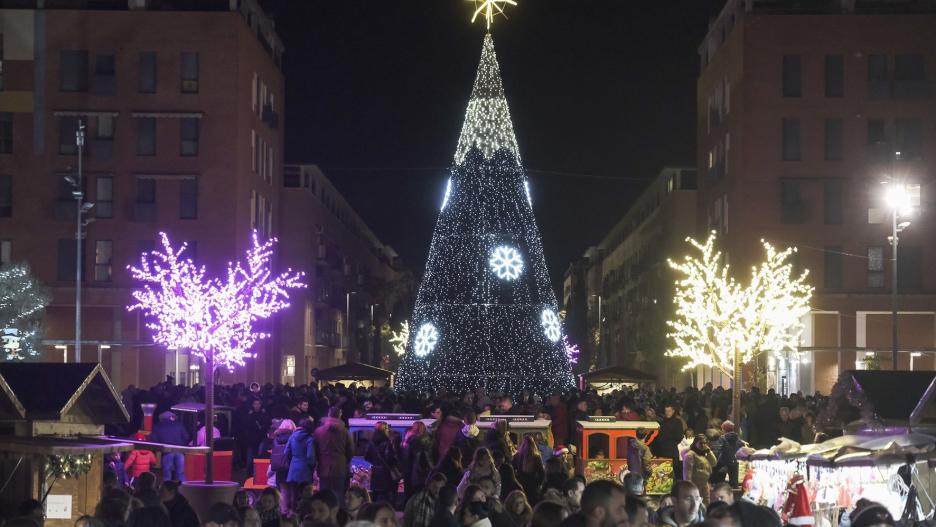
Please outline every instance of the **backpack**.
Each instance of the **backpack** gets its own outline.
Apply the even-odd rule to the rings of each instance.
[[[280,443],[275,441],[271,450],[270,463],[270,468],[273,472],[287,470],[289,466],[289,460],[286,453],[288,443]]]

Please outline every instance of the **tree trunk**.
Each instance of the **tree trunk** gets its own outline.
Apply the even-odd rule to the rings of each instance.
[[[213,438],[214,416],[214,368],[213,353],[210,352],[206,354],[205,366],[206,364],[205,381],[205,431],[206,443],[208,450],[206,456],[205,471],[206,469],[205,480],[207,484],[213,484],[213,455],[214,443]]]
[[[739,434],[741,429],[741,399],[742,377],[742,369],[740,353],[736,346],[734,351],[733,364],[732,391],[732,419]]]

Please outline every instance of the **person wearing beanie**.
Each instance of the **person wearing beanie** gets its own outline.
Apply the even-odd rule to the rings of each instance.
[[[737,451],[747,444],[736,434],[734,422],[727,420],[721,424],[722,435],[716,440],[712,446],[712,450],[716,457],[716,463],[713,468],[710,483],[719,483],[725,481],[726,477],[732,488],[738,488],[738,477],[739,465],[737,459]]]
[[[851,527],[875,527],[892,526],[897,525],[889,511],[883,505],[872,502],[865,506],[856,508],[850,515],[851,523]]]

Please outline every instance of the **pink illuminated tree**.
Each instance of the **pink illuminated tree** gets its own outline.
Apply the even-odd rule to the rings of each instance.
[[[245,359],[255,357],[251,350],[256,343],[270,335],[256,329],[256,323],[289,306],[287,290],[306,287],[303,273],[290,270],[275,275],[269,267],[276,238],[261,242],[254,231],[252,238],[252,246],[246,253],[245,264],[229,262],[226,280],[207,277],[204,266],[197,266],[183,255],[187,245],[174,249],[165,233],[160,233],[162,248],[142,255],[139,266],[129,266],[132,277],[144,284],[132,294],[137,303],[128,307],[129,311],[140,310],[148,316],[147,327],[151,329],[154,341],[169,348],[190,350],[191,354],[204,360],[206,395],[205,424],[214,423],[214,368],[223,366],[229,370],[244,365]],[[209,450],[206,461],[206,483],[213,484],[213,434],[206,433]]]

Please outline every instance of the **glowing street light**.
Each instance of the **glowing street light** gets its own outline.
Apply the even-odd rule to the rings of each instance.
[[[882,182],[886,185],[885,194],[885,202],[891,213],[892,232],[889,241],[892,247],[891,315],[892,321],[892,370],[896,371],[898,366],[897,306],[898,281],[898,253],[899,233],[910,226],[910,221],[905,221],[898,223],[898,218],[911,216],[913,212],[911,195],[906,185],[898,182]]]

